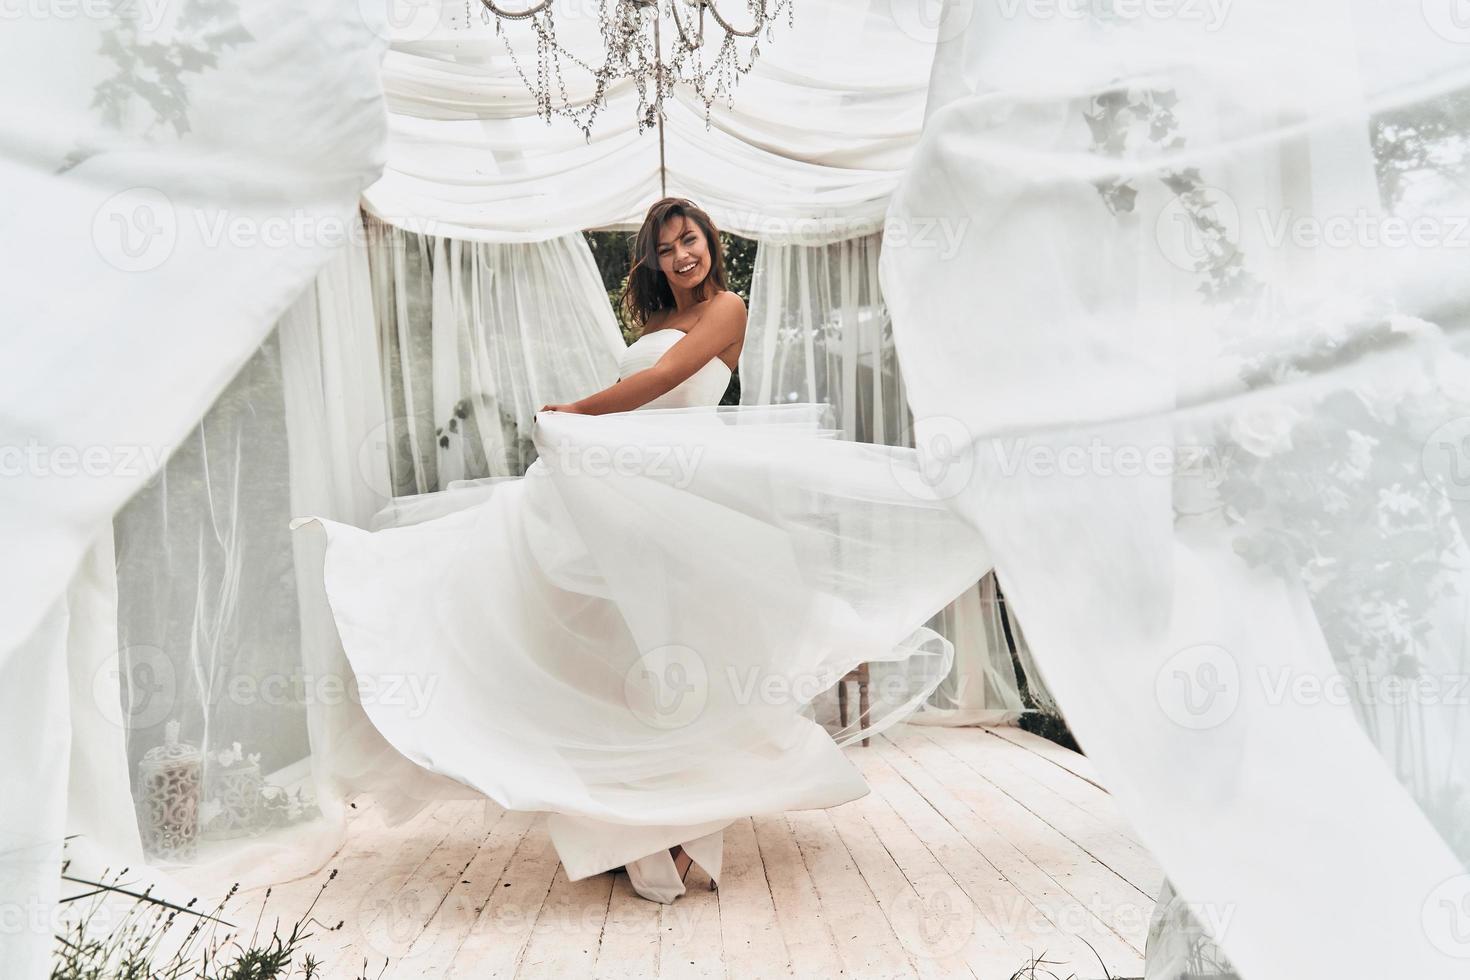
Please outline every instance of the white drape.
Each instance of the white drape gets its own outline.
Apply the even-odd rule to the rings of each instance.
[[[1467,674],[1463,428],[1470,401],[1460,330],[1466,297],[1454,215],[1464,215],[1465,184],[1447,183],[1411,203],[1429,222],[1411,239],[1381,210],[1369,141],[1370,113],[1393,110],[1428,119],[1470,76],[1447,7],[1378,3],[1236,2],[1209,27],[1183,11],[1063,17],[1025,6],[1012,18],[976,4],[966,33],[939,51],[925,137],[892,209],[897,217],[963,215],[969,226],[950,261],[919,245],[884,247],[882,277],[923,451],[972,475],[952,500],[984,533],[1052,692],[1135,829],[1242,974],[1252,978],[1463,976],[1470,852],[1465,836],[1467,704],[1451,693]],[[1188,958],[1150,957],[1151,976],[1178,977]]]
[[[705,127],[704,107],[680,88],[666,105],[665,150],[668,192],[697,200],[723,230],[767,241],[831,241],[879,230],[888,199],[917,139],[938,24],[923,12],[934,4],[894,4],[886,0],[803,0],[789,28],[783,17],[730,105],[717,102]],[[636,227],[648,205],[659,196],[660,147],[655,129],[637,132],[636,96],[627,82],[614,87],[593,128],[591,143],[567,120],[547,127],[492,27],[451,4],[430,4],[398,29],[385,64],[384,85],[391,111],[388,168],[364,198],[370,211],[394,224],[426,234],[499,242],[543,240],[593,227]],[[601,44],[594,5],[560,7],[556,37],[590,63],[601,63],[590,51]],[[535,35],[522,25],[509,25],[506,34],[528,76],[535,71]],[[565,81],[574,101],[591,93],[583,72],[567,62]]]
[[[420,494],[441,489],[456,480],[518,475],[536,458],[530,432],[534,413],[544,404],[574,401],[613,382],[624,343],[585,237],[580,232],[536,243],[494,244],[415,234],[370,220],[370,258],[380,344],[387,360],[383,382],[391,416],[380,437],[391,463],[389,484],[394,495]]]
[[[53,618],[84,554],[129,496],[148,479],[260,344],[273,323],[339,242],[360,191],[378,172],[384,134],[377,43],[372,14],[312,0],[302,4],[263,0],[241,7],[231,2],[85,11],[42,10],[6,21],[0,83],[10,96],[0,102],[0,181],[6,189],[0,208],[0,260],[7,271],[4,328],[0,333],[0,423],[6,473],[0,484],[0,671],[7,731],[38,734],[0,767],[0,902],[27,911],[27,926],[0,934],[0,959],[10,976],[40,976],[52,941],[50,912],[66,808],[66,713],[54,711],[67,689],[66,634],[83,627]],[[33,878],[15,864],[39,853],[51,873]],[[185,71],[158,73],[146,61],[165,54]],[[74,720],[77,737],[96,728]]]

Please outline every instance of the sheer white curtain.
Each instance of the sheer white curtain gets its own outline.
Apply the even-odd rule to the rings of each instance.
[[[391,464],[389,485],[394,495],[408,496],[445,488],[451,481],[518,475],[535,459],[531,428],[534,412],[545,404],[576,400],[613,382],[624,343],[585,237],[580,232],[536,243],[494,244],[415,234],[369,219],[373,294],[385,367],[383,383],[391,415],[382,435]]]
[[[912,446],[912,423],[893,342],[891,318],[882,297],[879,279],[880,235],[875,234],[823,244],[759,241],[754,262],[746,342],[741,354],[742,402],[751,405],[809,402],[832,404],[835,422],[846,438],[886,445]],[[993,575],[989,575],[931,620],[929,625],[956,644],[954,665],[946,681],[913,720],[920,723],[963,725],[1012,722],[1025,710],[1003,626]],[[925,234],[944,235],[936,223]]]
[[[705,108],[680,87],[666,105],[664,158],[669,193],[691,197],[707,209],[721,229],[763,240],[836,240],[879,230],[889,196],[917,140],[939,23],[924,13],[934,5],[870,0],[802,0],[790,26],[782,17],[749,74],[737,85],[733,105],[717,102],[705,127]],[[660,145],[655,129],[637,130],[636,95],[626,82],[613,87],[588,139],[568,120],[545,125],[493,25],[467,15],[463,4],[433,2],[414,7],[416,15],[400,25],[385,63],[384,84],[391,112],[388,168],[364,197],[370,212],[404,228],[457,238],[504,242],[539,241],[591,227],[634,227],[659,194]],[[559,7],[556,38],[590,63],[602,63],[596,3]],[[536,39],[527,27],[512,24],[504,30],[523,69],[534,78]],[[565,83],[573,101],[590,96],[585,73],[566,60]],[[663,24],[666,39],[675,26]]]
[[[1054,18],[1032,7],[1011,18],[976,4],[966,33],[939,51],[925,137],[892,209],[900,217],[965,216],[970,226],[949,261],[916,243],[884,248],[881,270],[922,452],[972,474],[951,500],[984,533],[1048,684],[1099,772],[1184,901],[1166,904],[1149,949],[1150,979],[1193,975],[1215,956],[1186,934],[1195,922],[1251,980],[1464,976],[1470,929],[1470,840],[1465,837],[1470,708],[1462,696],[1467,660],[1464,417],[1470,415],[1461,216],[1466,213],[1462,123],[1439,129],[1470,79],[1470,48],[1448,5],[1239,1],[1211,15],[1197,4]],[[1389,212],[1374,173],[1396,174],[1417,167],[1452,179],[1422,182]],[[1397,135],[1376,125],[1396,113]]]
[[[301,658],[290,540],[283,528],[289,520],[290,467],[279,334],[274,331],[170,456],[164,468],[128,502],[115,519],[119,595],[117,645],[132,783],[138,790],[144,754],[164,744],[170,722],[177,727],[178,741],[201,750],[200,785],[211,780],[217,753],[238,743],[246,755],[257,754],[263,775],[285,771],[309,755],[305,703],[293,694]],[[150,828],[192,838],[196,830],[186,814],[149,813],[149,802],[140,801],[145,840]],[[207,808],[207,793],[185,795]],[[212,815],[205,808],[198,823],[209,824]]]
[[[758,241],[752,277],[747,336],[740,362],[743,404],[825,401],[833,406],[836,423],[847,437],[888,445],[911,444],[911,421],[893,346],[891,320],[879,289],[880,235],[876,234],[820,245]]]
[[[340,250],[170,456],[166,466],[115,516],[117,603],[114,668],[121,679],[120,711],[139,823],[152,862],[194,882],[283,880],[318,867],[340,845],[345,797],[370,785],[393,794],[411,794],[419,772],[385,745],[367,720],[354,687],[318,579],[310,575],[310,545],[288,531],[290,516],[311,507],[363,524],[386,500],[387,456],[379,436],[386,421],[365,248],[359,225],[349,246]],[[143,774],[145,753],[165,743],[172,722],[178,741],[198,750],[198,791],[187,795],[199,812],[163,813]],[[164,832],[195,838],[192,852],[169,853],[155,846]]]
[[[0,930],[0,960],[7,976],[43,977],[53,939],[51,915],[68,809],[79,818],[99,810],[80,800],[68,808],[69,755],[101,762],[118,747],[115,735],[93,748],[103,728],[58,710],[70,686],[64,652],[92,630],[105,607],[88,602],[80,619],[64,605],[85,558],[128,498],[149,479],[259,346],[273,324],[338,245],[361,190],[380,171],[384,133],[375,12],[318,1],[164,5],[145,13],[130,5],[106,5],[78,13],[41,6],[6,20],[0,82],[12,96],[0,101],[0,180],[6,189],[0,209],[0,259],[7,273],[0,347],[0,445],[6,446],[0,492],[0,678],[6,727],[23,738],[0,766],[0,904],[27,912],[23,928]],[[100,697],[69,698],[75,710],[105,711],[107,678]],[[159,74],[147,60],[164,53],[190,70]]]

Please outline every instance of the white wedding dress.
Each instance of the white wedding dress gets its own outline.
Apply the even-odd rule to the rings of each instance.
[[[290,527],[318,526],[326,533],[323,574],[326,593],[368,717],[387,740],[414,763],[463,783],[511,809],[548,812],[548,830],[570,880],[624,865],[641,896],[668,903],[684,891],[667,849],[678,843],[717,882],[724,826],[741,817],[839,805],[868,791],[840,746],[903,719],[931,693],[950,669],[953,646],[922,624],[989,570],[989,558],[976,534],[934,496],[913,451],[846,442],[825,425],[827,406],[718,407],[731,370],[715,358],[678,387],[638,411],[602,416],[542,413],[534,429],[538,459],[523,477],[478,481],[398,502],[380,515],[390,525],[374,532],[316,517],[296,518]],[[872,706],[866,720],[832,733],[816,722],[811,702],[853,667],[872,663]],[[647,333],[624,352],[623,376],[653,365],[682,334],[670,329]]]

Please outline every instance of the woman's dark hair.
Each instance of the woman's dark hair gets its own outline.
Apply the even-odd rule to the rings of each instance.
[[[717,229],[706,212],[685,198],[664,197],[651,206],[635,238],[633,249],[634,259],[621,300],[628,322],[636,324],[641,333],[652,313],[676,307],[673,292],[660,266],[657,251],[659,235],[665,223],[681,215],[700,228],[706,238],[711,270],[699,286],[701,300],[728,288],[721,244]]]

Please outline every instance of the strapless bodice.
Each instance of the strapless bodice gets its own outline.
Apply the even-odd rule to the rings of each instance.
[[[675,408],[718,405],[729,384],[732,371],[720,358],[712,358],[686,380],[665,394],[645,404],[642,408]],[[653,366],[685,333],[675,328],[666,328],[644,334],[625,349],[619,360],[619,377],[623,378]]]

